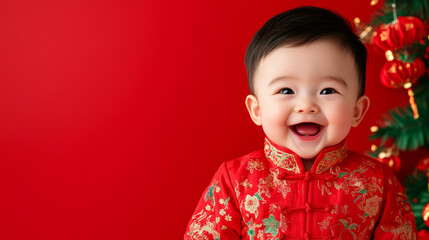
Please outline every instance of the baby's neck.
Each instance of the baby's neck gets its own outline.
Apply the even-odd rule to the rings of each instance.
[[[314,162],[314,159],[302,159],[303,165],[304,165],[305,171],[310,171],[312,166]]]

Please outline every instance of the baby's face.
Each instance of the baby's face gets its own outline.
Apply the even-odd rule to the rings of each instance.
[[[255,95],[249,95],[246,99],[246,105],[253,120],[257,125],[261,125],[267,137],[278,145],[288,148],[298,154],[303,159],[314,159],[323,148],[337,144],[345,138],[351,127],[358,125],[369,106],[369,99],[365,96],[358,98],[358,75],[352,55],[339,48],[334,42],[327,40],[319,40],[311,44],[295,47],[280,47],[269,54],[266,58],[262,59],[255,73],[254,85]]]

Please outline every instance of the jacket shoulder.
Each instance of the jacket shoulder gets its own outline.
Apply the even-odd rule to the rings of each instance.
[[[372,170],[378,173],[376,174],[381,174],[378,176],[383,176],[384,174],[384,170],[383,170],[386,166],[387,165],[371,157],[357,152],[352,151],[348,151],[348,163],[355,165],[356,167],[364,165],[371,167],[368,169],[374,169]]]
[[[228,172],[233,175],[236,174],[241,174],[247,169],[250,167],[258,167],[265,168],[265,167],[267,163],[264,153],[265,152],[261,149],[249,153],[247,154],[225,162],[225,166]]]

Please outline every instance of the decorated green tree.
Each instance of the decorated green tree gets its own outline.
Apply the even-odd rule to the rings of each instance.
[[[371,45],[379,52],[386,56],[386,61],[380,73],[380,80],[386,87],[395,88],[409,96],[409,105],[405,107],[399,107],[389,110],[382,118],[383,125],[371,127],[372,134],[369,139],[378,141],[378,145],[373,145],[370,154],[398,171],[402,163],[398,156],[401,151],[412,151],[424,148],[429,149],[429,78],[427,72],[427,66],[429,66],[429,42],[428,38],[429,28],[429,0],[402,0],[380,2],[376,0],[372,0],[370,5],[380,5],[379,10],[374,13],[371,22],[367,24],[356,18],[355,23],[359,35],[366,44]],[[404,185],[414,213],[419,234],[419,239],[429,239],[429,204],[428,191],[429,157],[418,163],[413,174],[406,177]]]

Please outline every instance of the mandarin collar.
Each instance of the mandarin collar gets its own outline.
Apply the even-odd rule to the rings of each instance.
[[[264,149],[265,157],[271,161],[278,167],[283,169],[292,174],[301,174],[305,173],[305,169],[302,160],[296,153],[289,149],[276,144],[266,137],[264,143]],[[316,158],[310,171],[315,173],[320,174],[334,166],[338,164],[347,157],[347,146],[345,140],[342,140],[339,144],[325,148],[320,152]]]

